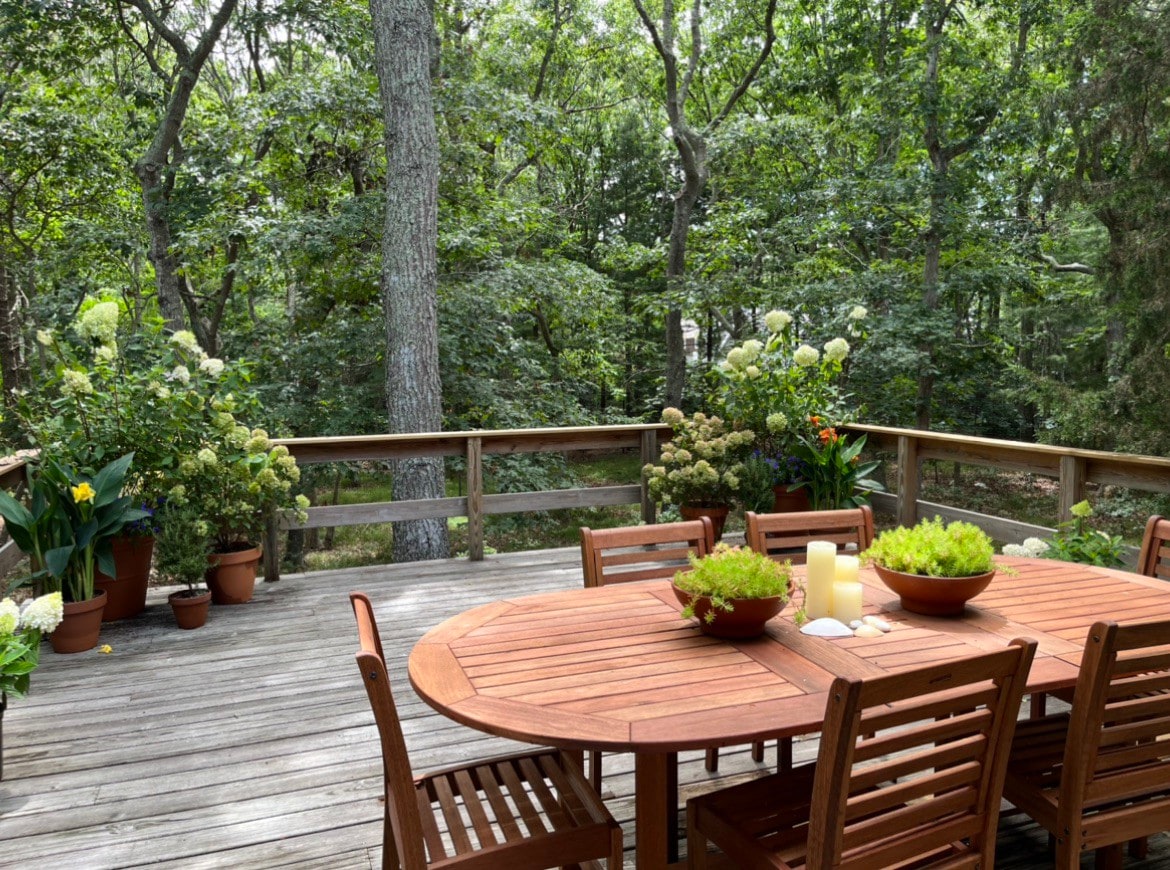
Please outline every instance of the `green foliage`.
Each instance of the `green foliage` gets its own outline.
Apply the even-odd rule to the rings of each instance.
[[[673,580],[676,586],[691,595],[708,598],[711,605],[706,617],[709,622],[714,620],[716,611],[730,611],[734,610],[733,599],[753,599],[779,597],[784,601],[788,600],[791,577],[790,563],[779,563],[765,555],[743,547],[733,547],[722,543],[717,545],[712,553],[702,557],[690,556],[691,570],[677,572]],[[687,605],[683,611],[684,618],[694,617],[693,605]]]
[[[57,627],[63,615],[62,595],[58,592],[53,592],[26,603],[23,610],[10,598],[0,599],[0,714],[2,714],[3,694],[17,699],[23,697],[28,693],[31,674],[39,664],[39,649],[42,635],[50,632]]]
[[[885,490],[881,483],[868,477],[881,465],[880,460],[861,462],[861,454],[866,442],[865,434],[849,445],[847,435],[837,433],[833,426],[825,426],[813,437],[801,435],[799,443],[792,448],[792,453],[804,463],[807,476],[796,488],[807,488],[812,510],[829,510],[858,507],[868,503],[868,493]]]
[[[901,527],[881,532],[862,556],[867,564],[877,564],[894,571],[925,576],[944,577],[964,577],[982,574],[994,569],[994,546],[989,536],[974,524],[958,521],[944,525],[940,516],[933,519],[924,519],[912,527]]]
[[[663,446],[658,465],[648,464],[643,468],[651,497],[661,503],[698,506],[723,506],[731,504],[741,491],[744,462],[754,438],[753,432],[744,430],[734,431],[729,429],[721,418],[708,416],[698,411],[689,419],[676,409],[668,408],[662,413],[662,420],[673,428],[672,439]]]
[[[175,584],[185,584],[189,591],[194,591],[197,584],[201,582],[208,567],[209,542],[211,529],[209,525],[192,506],[167,505],[158,512],[158,526],[155,545],[154,567],[162,580]]]
[[[1058,525],[1058,530],[1048,542],[1048,549],[1042,554],[1048,558],[1113,568],[1120,568],[1125,566],[1125,544],[1123,538],[1087,527],[1086,521],[1093,515],[1093,510],[1088,501],[1082,501],[1073,507],[1073,518]]]

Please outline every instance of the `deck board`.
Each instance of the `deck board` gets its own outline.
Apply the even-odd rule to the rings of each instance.
[[[577,548],[492,556],[482,563],[455,560],[288,575],[279,584],[261,584],[249,605],[213,608],[207,627],[190,633],[174,628],[163,590],[151,590],[148,611],[137,619],[104,626],[102,639],[114,652],[57,656],[46,647],[28,699],[10,702],[4,721],[4,780],[0,782],[0,867],[379,868],[381,847],[380,769],[374,723],[352,660],[357,643],[347,592],[364,589],[375,603],[413,766],[419,771],[518,748],[518,744],[466,729],[438,715],[414,695],[406,678],[406,656],[426,630],[449,616],[490,601],[580,585],[579,552]],[[1050,867],[1043,834],[1020,815],[1002,821],[997,867]],[[633,756],[606,753],[605,799],[627,833],[627,867],[632,865]],[[681,799],[708,789],[717,777],[704,771],[701,753],[684,753],[680,769]],[[720,775],[728,782],[766,770],[739,747],[721,752]],[[1127,859],[1126,867],[1170,869],[1170,837],[1153,838],[1148,860]],[[796,741],[797,763],[815,756],[816,740]]]

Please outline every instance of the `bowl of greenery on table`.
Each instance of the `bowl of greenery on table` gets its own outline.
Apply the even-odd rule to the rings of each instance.
[[[941,616],[961,616],[967,602],[986,589],[996,572],[994,546],[990,537],[974,524],[958,521],[946,524],[937,516],[932,519],[924,519],[913,527],[900,527],[881,532],[862,556],[887,586],[899,595],[903,609],[919,614]]]
[[[789,599],[791,579],[790,564],[777,562],[764,555],[745,548],[718,544],[712,553],[702,557],[690,556],[691,569],[676,573],[672,585],[675,595],[684,606],[682,613],[684,618],[697,618],[700,631],[713,636],[727,638],[750,638],[764,633],[766,622],[780,612]]]

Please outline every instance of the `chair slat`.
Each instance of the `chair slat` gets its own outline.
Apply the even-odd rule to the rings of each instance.
[[[879,840],[872,836],[877,831],[876,826],[866,833],[871,836],[859,838],[860,842],[848,850],[857,856],[851,860],[842,857],[839,867],[880,868],[896,866],[926,856],[951,850],[958,841],[976,836],[980,826],[969,816],[959,816],[918,828],[914,826],[913,808],[907,808],[907,812],[881,827],[884,834]]]
[[[859,768],[855,759],[854,772],[851,781],[854,793],[863,793],[884,783],[904,778],[933,768],[959,764],[981,757],[986,751],[986,735],[971,735],[936,746],[925,747],[915,752],[892,757],[879,764],[869,765]]]
[[[503,780],[507,787],[508,794],[518,813],[518,821],[522,821],[528,831],[529,836],[546,833],[550,830],[531,800],[514,763],[499,765],[499,771]]]
[[[745,513],[745,540],[748,547],[779,561],[789,561],[798,565],[806,563],[806,546],[812,540],[829,540],[843,547],[848,546],[861,550],[866,549],[873,541],[873,522],[872,511],[867,505],[857,509],[760,514],[750,511]]]
[[[521,840],[524,836],[514,817],[513,812],[502,792],[497,774],[498,764],[488,764],[479,766],[480,778],[479,784],[492,808],[494,817],[506,842]]]
[[[422,831],[427,853],[432,861],[447,857],[448,853],[436,820],[430,797],[425,789],[416,790],[418,808],[422,827]]]
[[[478,787],[467,770],[460,770],[453,773],[451,777],[456,787],[464,808],[470,821],[480,848],[495,845],[498,841],[493,826],[485,810]]]
[[[931,805],[929,809],[920,808],[924,815],[935,816],[938,811],[934,804],[941,802],[948,793],[977,785],[983,775],[983,767],[979,759],[948,767],[928,775],[919,775],[906,778],[880,788],[875,788],[863,793],[857,793],[851,778],[850,787],[851,794],[846,803],[845,817],[847,822],[859,818],[881,813],[903,805],[922,801],[923,805]],[[978,798],[978,791],[971,787],[970,798]]]
[[[900,752],[929,740],[939,741],[953,739],[973,733],[985,733],[993,718],[991,713],[985,708],[980,709],[938,719],[911,731],[882,731],[859,741],[854,751],[854,763],[858,763]],[[862,727],[863,733],[873,726],[872,720],[865,719]]]
[[[455,799],[454,789],[448,777],[440,777],[433,781],[436,798],[445,823],[447,833],[451,840],[456,854],[462,854],[472,851],[473,847],[466,830],[466,826]]]

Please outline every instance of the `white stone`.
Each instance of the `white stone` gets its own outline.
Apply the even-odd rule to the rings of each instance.
[[[806,624],[800,629],[802,633],[813,636],[824,637],[845,637],[852,636],[853,632],[847,625],[830,617],[823,617],[812,621]]]
[[[865,623],[860,619],[857,619],[850,621],[849,626],[850,628],[855,630]]]
[[[853,631],[855,637],[880,637],[885,634],[878,628],[869,624],[863,624]]]
[[[892,627],[890,623],[874,615],[866,615],[863,619],[864,624],[877,628],[882,632],[889,632]]]

